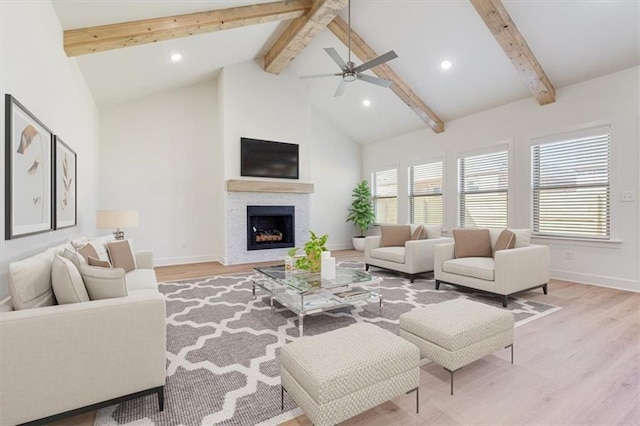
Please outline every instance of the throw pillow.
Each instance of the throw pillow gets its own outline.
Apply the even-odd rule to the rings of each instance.
[[[102,260],[94,258],[95,257],[88,257],[87,265],[96,267],[105,268],[111,268],[111,264],[107,261]]]
[[[455,258],[474,257],[492,257],[492,250],[490,238],[490,234],[488,229],[453,229],[453,235],[455,247]]]
[[[83,302],[89,301],[89,297],[80,273],[71,261],[59,255],[55,255],[52,265],[51,279],[54,294],[59,305],[63,304]]]
[[[427,239],[440,238],[442,234],[442,227],[439,225],[432,225],[426,224],[428,225],[424,225],[424,229],[427,235],[422,238]]]
[[[128,295],[125,278],[125,271],[121,268],[104,268],[81,265],[80,272],[90,299],[91,300],[96,300],[120,297],[124,297]]]
[[[515,236],[515,248],[526,247],[530,245],[531,235],[531,230],[527,228],[521,229],[510,229],[510,231],[514,232]]]
[[[106,244],[111,262],[114,268],[123,268],[126,273],[136,269],[135,259],[133,253],[133,248],[130,240],[123,240],[121,241],[111,242]]]
[[[426,237],[426,231],[425,231],[423,226],[421,225],[420,225],[416,227],[411,236],[411,240],[416,240],[423,239],[422,237],[423,233]]]
[[[411,240],[411,229],[410,225],[389,225],[385,226],[381,226],[381,246],[384,247],[398,246],[403,247],[407,241]]]
[[[89,263],[88,262],[88,258],[91,257],[95,259],[99,258],[98,254],[95,248],[92,244],[88,243],[83,246],[77,249],[77,253],[78,253],[84,258],[85,262]]]
[[[515,247],[516,237],[515,233],[507,229],[506,229],[501,232],[493,248],[493,256],[494,258],[497,251],[511,249]]]
[[[115,241],[113,234],[108,236],[100,237],[89,240],[89,242],[95,249],[98,255],[96,258],[103,260],[110,261],[109,257],[106,244]]]
[[[78,270],[79,270],[81,264],[85,264],[86,262],[83,256],[76,252],[68,249],[65,249],[62,255],[65,258],[71,261]]]

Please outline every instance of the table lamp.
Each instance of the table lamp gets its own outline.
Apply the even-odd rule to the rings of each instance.
[[[96,224],[97,228],[105,228],[116,229],[113,233],[116,240],[124,240],[124,233],[120,228],[133,228],[138,226],[138,211],[130,210],[123,211],[105,210],[97,212]]]

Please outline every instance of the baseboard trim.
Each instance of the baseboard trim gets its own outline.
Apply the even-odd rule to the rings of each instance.
[[[155,259],[155,266],[169,266],[174,265],[189,264],[211,262],[218,262],[222,263],[223,258],[219,256],[211,254],[212,255],[189,256],[177,257],[165,258],[161,258]]]
[[[577,273],[577,272],[562,270],[551,270],[551,277],[555,279],[572,282],[580,284],[585,284],[621,290],[636,292],[640,292],[640,280],[622,279],[614,277],[591,274]]]

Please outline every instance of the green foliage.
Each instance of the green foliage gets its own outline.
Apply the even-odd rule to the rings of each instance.
[[[372,202],[370,189],[367,181],[363,180],[352,190],[352,202],[351,206],[348,210],[349,213],[346,222],[352,222],[360,231],[362,237],[369,227],[375,220],[375,214]]]
[[[310,231],[310,239],[304,246],[306,257],[301,257],[296,260],[296,268],[299,269],[308,270],[311,272],[319,272],[321,265],[321,253],[327,250],[325,245],[328,239],[328,234],[319,237],[312,231]],[[298,249],[299,248],[293,248],[288,251],[289,256],[294,257]]]

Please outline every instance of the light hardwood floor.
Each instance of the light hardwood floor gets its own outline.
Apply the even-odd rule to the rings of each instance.
[[[420,413],[415,414],[415,396],[411,394],[380,405],[344,423],[350,425],[466,425],[470,424],[603,425],[640,425],[640,294],[555,280],[551,282],[546,297],[540,290],[524,293],[524,298],[560,306],[562,310],[517,328],[515,334],[515,365],[510,365],[508,349],[486,357],[460,370],[455,376],[455,396],[449,395],[449,374],[436,364],[428,364],[421,368]],[[161,267],[155,269],[160,282],[248,271],[257,264],[225,266],[215,263]],[[57,423],[57,425],[93,425],[95,412]],[[349,250],[333,252],[339,261],[363,259],[361,253]],[[312,424],[304,415],[283,424],[289,426]]]

